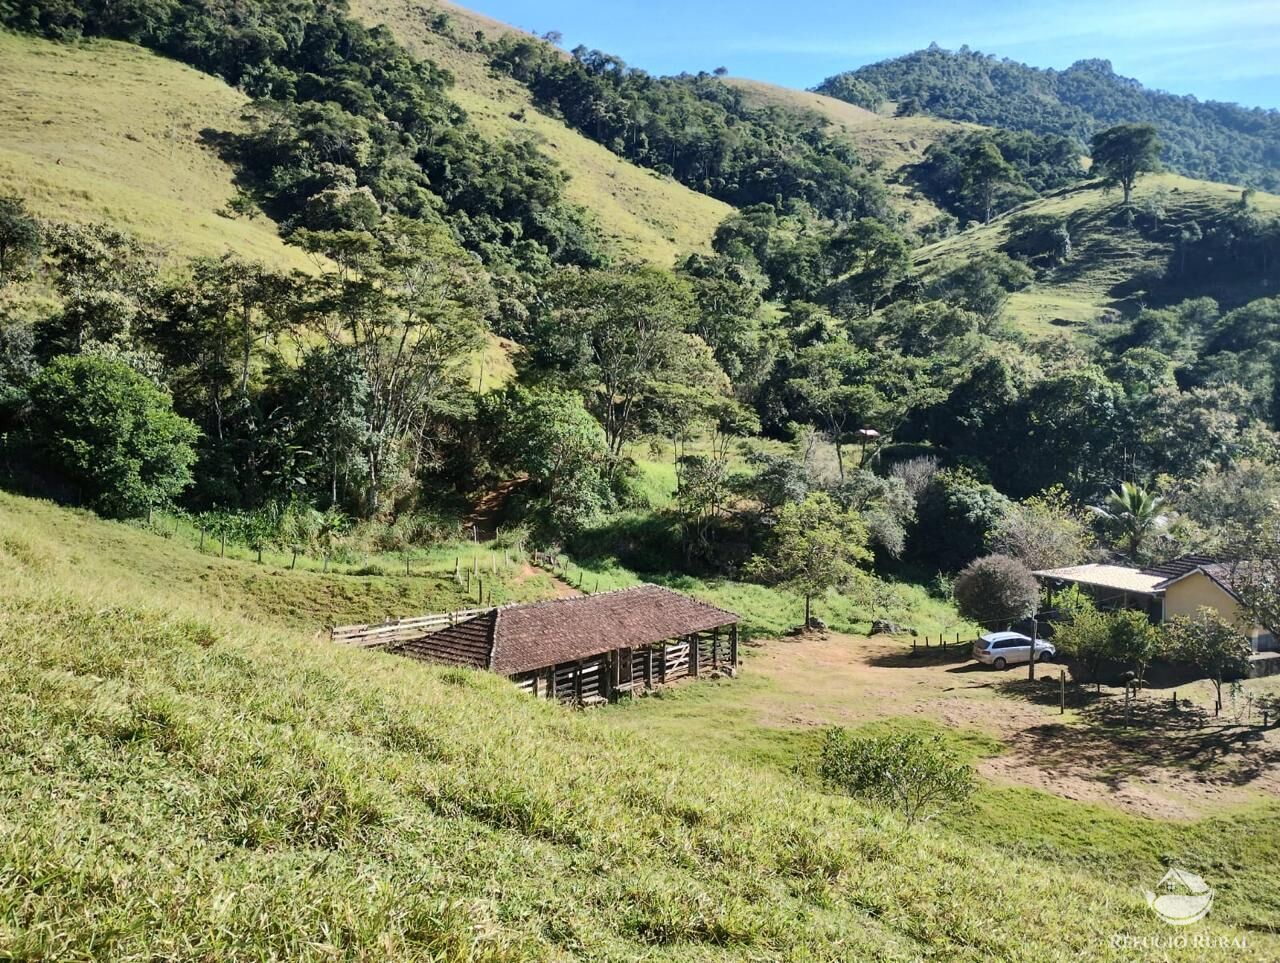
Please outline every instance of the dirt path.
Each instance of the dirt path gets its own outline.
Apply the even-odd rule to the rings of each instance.
[[[496,537],[498,524],[507,500],[511,493],[527,482],[528,478],[520,477],[501,482],[482,496],[464,522],[467,527],[476,529],[478,542],[492,541]]]
[[[553,598],[562,598],[577,597],[584,594],[577,589],[552,574],[551,579],[553,583]],[[519,585],[531,578],[541,574],[551,574],[526,562],[522,564],[513,579],[514,584]]]
[[[997,673],[957,654],[949,660],[908,658],[903,642],[881,637],[866,639],[829,633],[768,643],[755,652],[749,667],[775,683],[754,697],[763,723],[784,726],[853,725],[882,718],[920,716],[951,728],[974,729],[1000,739],[1008,748],[1002,754],[982,760],[978,770],[995,782],[1035,787],[1070,799],[1115,805],[1131,813],[1168,818],[1194,818],[1220,805],[1242,803],[1261,793],[1280,796],[1280,729],[1263,731],[1214,719],[1205,711],[1209,683],[1179,687],[1179,709],[1173,710],[1170,693],[1151,689],[1136,700],[1132,725],[1123,726],[1123,691],[1104,688],[1099,697],[1068,682],[1069,709],[1059,715],[1056,665],[1040,672],[1041,682],[1028,684],[1024,667]]]

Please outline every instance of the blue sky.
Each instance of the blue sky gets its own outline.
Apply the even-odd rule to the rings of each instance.
[[[538,33],[559,29],[570,49],[580,43],[622,56],[627,62],[658,74],[726,66],[731,73],[795,87],[811,87],[833,73],[921,48],[934,41],[949,49],[964,45],[1042,67],[1063,68],[1087,56],[1110,59],[1118,72],[1175,93],[1280,109],[1280,0],[1060,0],[1052,5],[1008,0],[901,0],[837,3],[805,0],[462,0],[463,5]]]

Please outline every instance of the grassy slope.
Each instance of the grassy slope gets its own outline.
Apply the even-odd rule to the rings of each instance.
[[[941,209],[911,185],[902,168],[920,161],[928,146],[952,132],[974,126],[925,116],[894,117],[876,113],[840,100],[809,91],[798,90],[742,78],[726,78],[726,82],[745,92],[749,102],[818,115],[856,144],[861,156],[882,169],[894,200],[900,211],[906,215],[909,225],[918,226],[942,215]]]
[[[515,28],[437,0],[352,0],[352,11],[367,23],[386,23],[411,50],[452,70],[458,82],[450,94],[487,135],[511,138],[530,137],[572,176],[566,191],[570,200],[593,211],[608,237],[628,256],[669,266],[679,254],[708,248],[713,230],[732,211],[731,207],[621,159],[608,150],[533,107],[529,93],[519,84],[492,77],[484,54],[466,47],[477,30],[492,38]],[[451,37],[432,31],[429,20],[442,10],[451,16]]]
[[[219,255],[229,250],[284,267],[308,267],[302,252],[284,246],[272,222],[263,217],[230,219],[216,214],[234,194],[233,171],[199,140],[202,129],[237,130],[246,97],[219,81],[130,45],[111,42],[61,44],[0,32],[0,192],[20,194],[40,216],[83,222],[104,221],[135,234],[148,243],[183,254]]]
[[[19,957],[382,959],[988,959],[1117,958],[1112,933],[1162,933],[1133,890],[922,829],[904,833],[848,802],[819,794],[790,775],[690,751],[599,713],[579,714],[521,696],[496,678],[326,646],[207,594],[177,571],[138,570],[135,561],[156,551],[157,536],[7,496],[0,505],[0,950]],[[1015,880],[1020,900],[988,900],[992,880]],[[1234,958],[1266,958],[1275,945],[1250,933],[1250,950]]]
[[[1268,882],[1280,853],[1280,803],[1268,795],[1194,820],[1159,819],[1128,813],[1112,805],[1084,802],[1036,789],[983,781],[965,810],[943,815],[940,826],[971,843],[987,845],[1011,854],[1027,855],[1053,865],[1067,865],[1136,888],[1151,885],[1150,875],[1171,863],[1206,875],[1218,891],[1214,917],[1261,929],[1274,929],[1280,921],[1280,894]],[[749,764],[793,773],[797,762],[817,755],[824,724],[846,725],[861,734],[912,731],[941,736],[959,755],[976,760],[1010,751],[1024,735],[1009,727],[1006,697],[990,695],[990,724],[983,728],[931,714],[898,693],[885,692],[871,704],[865,703],[866,689],[849,689],[844,667],[809,655],[807,642],[787,643],[795,648],[789,657],[761,658],[759,669],[748,648],[746,668],[740,680],[680,687],[659,699],[637,700],[618,709],[619,722],[640,731],[676,738],[684,731],[707,732],[705,751]],[[1045,709],[1043,727],[1053,726],[1059,718],[1052,706]],[[1122,784],[1124,768],[1118,764],[1112,774]]]
[[[1116,192],[1106,193],[1092,185],[1061,191],[1018,208],[1015,212],[917,251],[917,265],[923,267],[948,259],[961,259],[998,248],[1007,240],[1010,217],[1025,213],[1050,214],[1067,217],[1073,240],[1073,259],[1011,298],[1007,314],[1022,329],[1038,335],[1064,329],[1081,328],[1110,311],[1130,312],[1141,303],[1163,303],[1181,298],[1208,295],[1230,305],[1274,293],[1275,287],[1255,280],[1233,285],[1182,287],[1158,279],[1174,252],[1174,242],[1179,226],[1195,219],[1205,229],[1240,199],[1240,187],[1194,180],[1177,175],[1161,174],[1142,177],[1134,192],[1134,204],[1140,207],[1143,199],[1158,190],[1166,191],[1166,214],[1157,238],[1147,237],[1146,216],[1138,213],[1139,229],[1128,229],[1118,218],[1119,197]],[[1257,193],[1253,202],[1261,211],[1280,215],[1280,196]]]
[[[155,530],[143,531],[134,525],[101,521],[90,514],[59,509],[49,504],[0,493],[0,515],[11,520],[23,515],[48,538],[66,548],[66,576],[98,586],[104,594],[129,593],[139,583],[151,586],[164,596],[260,622],[268,622],[310,636],[329,624],[349,624],[475,606],[476,598],[451,578],[458,558],[464,568],[475,566],[496,602],[525,600],[551,595],[555,587],[550,576],[540,572],[520,577],[491,571],[496,558],[486,549],[473,550],[469,545],[443,547],[429,554],[418,553],[410,560],[412,575],[402,575],[403,560],[395,556],[358,557],[331,565],[326,577],[319,559],[299,557],[293,570],[288,553],[265,552],[263,565],[253,564],[254,554],[242,546],[229,544],[221,557],[214,537],[205,538],[205,551],[199,551],[199,534],[185,521],[174,532],[174,518],[156,515]]]

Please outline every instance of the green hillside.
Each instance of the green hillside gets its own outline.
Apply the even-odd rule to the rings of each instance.
[[[925,271],[943,263],[969,260],[976,255],[1004,249],[1020,217],[1041,216],[1064,220],[1071,232],[1074,251],[1065,263],[1039,271],[1031,287],[1012,293],[1006,311],[1015,325],[1035,334],[1084,329],[1092,322],[1133,314],[1142,305],[1157,305],[1208,295],[1227,307],[1274,295],[1280,286],[1274,278],[1243,269],[1229,277],[1179,279],[1176,268],[1180,231],[1194,222],[1203,233],[1225,222],[1240,205],[1241,188],[1168,174],[1145,176],[1134,191],[1135,223],[1130,227],[1120,214],[1118,194],[1105,192],[1093,183],[1063,190],[1024,205],[986,225],[979,225],[914,252],[916,266]],[[1252,195],[1250,205],[1265,217],[1280,214],[1280,196],[1259,193]],[[1160,225],[1153,229],[1151,215],[1140,212],[1154,198],[1159,198]]]
[[[139,571],[134,560],[155,554],[158,537],[5,495],[0,503],[0,688],[3,815],[0,819],[0,948],[19,959],[76,957],[521,960],[526,959],[1004,959],[1129,958],[1111,944],[1113,933],[1157,935],[1159,926],[1133,889],[988,849],[935,830],[893,831],[851,802],[820,794],[794,777],[698,754],[696,732],[679,747],[616,723],[609,713],[579,714],[523,696],[497,678],[332,647],[172,573]],[[1265,934],[1250,933],[1236,959],[1266,959],[1276,948]],[[1019,900],[989,900],[991,880],[1018,880]],[[1240,939],[1242,933],[1212,925],[1198,933]],[[120,550],[100,555],[105,540]]]
[[[84,223],[105,221],[156,246],[183,255],[218,255],[231,251],[285,268],[310,266],[302,252],[283,244],[272,221],[260,215],[250,218],[225,216],[226,204],[235,195],[234,172],[201,137],[204,130],[238,130],[248,99],[217,79],[127,44],[105,41],[66,45],[0,31],[0,193],[18,193],[41,216]]]
[[[873,111],[817,92],[792,89],[749,79],[728,77],[724,81],[743,92],[751,103],[763,106],[774,106],[791,112],[812,114],[839,131],[852,142],[865,160],[884,171],[896,205],[907,215],[909,225],[918,226],[937,217],[943,212],[911,183],[905,167],[919,162],[929,146],[953,132],[972,126],[922,115],[899,117]]]
[[[420,4],[411,0],[352,0],[352,12],[368,24],[385,24],[415,53],[433,60],[450,70],[457,80],[450,93],[487,135],[505,138],[530,138],[571,175],[565,193],[570,200],[591,210],[605,233],[625,254],[668,267],[679,254],[707,249],[715,226],[731,212],[730,206],[632,164],[535,107],[528,91],[521,84],[494,76],[489,67],[487,54],[474,48],[473,36],[479,31],[491,40],[515,29],[462,8],[435,0]]]
[[[1255,662],[1240,628],[1205,616],[1165,626],[1104,596],[1050,594],[1034,573],[1107,559],[1146,568],[1194,554],[1267,560],[1231,573],[1280,581],[1280,196],[1154,170],[1151,130],[1124,165],[1104,148],[1087,170],[1075,139],[977,127],[1006,117],[1087,124],[1015,68],[977,56],[932,99],[921,83],[844,77],[834,97],[704,72],[655,77],[605,51],[557,46],[441,0],[0,0],[0,57],[0,960],[615,961],[1279,960],[1280,676],[1243,678]],[[572,705],[528,697],[497,675],[333,644],[325,627],[630,587],[648,581],[737,613],[739,665],[608,702],[577,683]],[[1216,892],[1213,914],[1180,942],[1142,897],[1173,866],[1203,875]],[[1180,164],[1197,129],[1209,132],[1198,160],[1256,173],[1258,137],[1227,150],[1201,110],[1156,100]],[[1027,622],[1059,647],[1029,673],[973,660],[970,639]],[[1242,586],[1240,610],[1280,635],[1269,611]],[[1098,64],[1068,74],[1112,89]]]
[[[950,51],[934,46],[828,78],[817,90],[837,96],[854,96],[858,102],[877,96],[938,117],[1042,134],[1067,135],[1085,145],[1096,131],[1113,124],[1144,121],[1160,128],[1166,164],[1179,172],[1194,177],[1276,190],[1280,183],[1277,161],[1280,148],[1280,115],[1276,111],[1181,96],[1145,88],[1139,81],[1117,75],[1107,59],[1080,60],[1065,70],[1040,69],[970,49]]]

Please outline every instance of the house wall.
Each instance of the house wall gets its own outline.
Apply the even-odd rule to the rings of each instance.
[[[1176,616],[1194,617],[1201,607],[1213,609],[1226,621],[1240,626],[1250,640],[1255,651],[1272,651],[1276,649],[1276,639],[1261,626],[1246,627],[1248,623],[1237,601],[1216,583],[1201,572],[1196,572],[1166,587],[1164,602],[1164,618],[1168,620]]]

